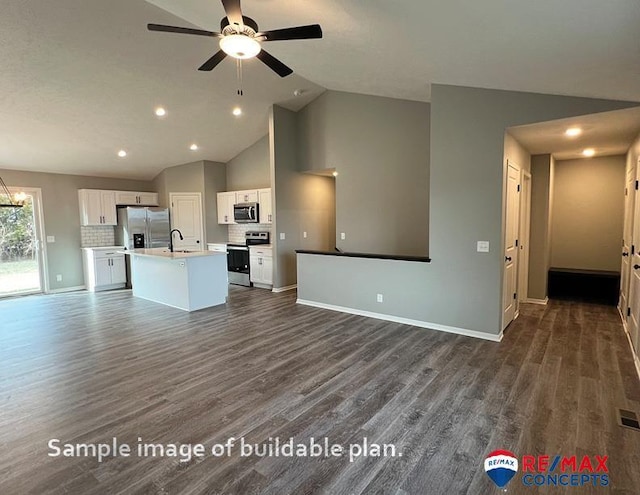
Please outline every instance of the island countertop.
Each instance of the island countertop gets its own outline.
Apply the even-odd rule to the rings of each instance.
[[[171,259],[182,259],[206,256],[218,256],[222,255],[226,256],[226,253],[210,251],[198,251],[182,252],[178,250],[170,252],[168,248],[138,248],[140,249],[123,250],[118,252],[133,256],[140,256]]]

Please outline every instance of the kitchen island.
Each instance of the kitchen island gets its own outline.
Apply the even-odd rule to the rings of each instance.
[[[225,253],[208,251],[186,252],[171,252],[165,248],[122,250],[121,252],[131,257],[131,281],[134,296],[188,311],[193,311],[227,303],[228,287],[227,257]]]

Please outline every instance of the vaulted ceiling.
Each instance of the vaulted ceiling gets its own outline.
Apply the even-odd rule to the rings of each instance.
[[[226,162],[266,133],[269,106],[276,102],[296,111],[321,93],[324,88],[429,102],[431,82],[557,94],[640,101],[640,3],[636,0],[535,0],[400,0],[392,2],[364,0],[343,1],[243,0],[243,11],[265,30],[317,22],[323,26],[324,39],[270,43],[267,50],[294,69],[294,75],[281,79],[255,59],[244,64],[244,97],[236,96],[236,65],[228,58],[209,74],[196,69],[218,49],[216,39],[146,31],[147,22],[217,29],[224,12],[220,0],[66,0],[46,1],[0,0],[0,168],[7,168],[108,176],[151,178],[167,166],[203,159]],[[152,112],[159,104],[167,109],[167,116],[160,120]],[[239,103],[244,114],[237,119],[230,112]],[[128,151],[125,160],[115,155],[120,148]],[[193,142],[201,146],[197,152],[188,150]],[[302,90],[302,96],[294,97],[294,90]]]

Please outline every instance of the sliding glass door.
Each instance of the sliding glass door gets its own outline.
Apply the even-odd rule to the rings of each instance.
[[[41,237],[43,232],[42,219],[41,197],[39,189],[19,189],[26,194],[23,208],[0,208],[0,297],[41,292],[45,290],[45,278],[43,245]],[[0,197],[0,202],[5,203],[7,198]],[[9,188],[12,194],[18,190]]]

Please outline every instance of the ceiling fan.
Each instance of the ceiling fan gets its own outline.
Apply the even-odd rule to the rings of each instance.
[[[221,0],[227,17],[221,19],[221,33],[182,27],[153,24],[147,26],[150,31],[159,31],[219,38],[220,49],[197,70],[204,71],[210,71],[214,68],[228,55],[239,60],[256,57],[281,77],[285,77],[291,74],[293,70],[264,50],[261,45],[262,42],[273,41],[322,38],[322,30],[319,24],[287,28],[261,32],[254,20],[242,14],[240,0]]]

